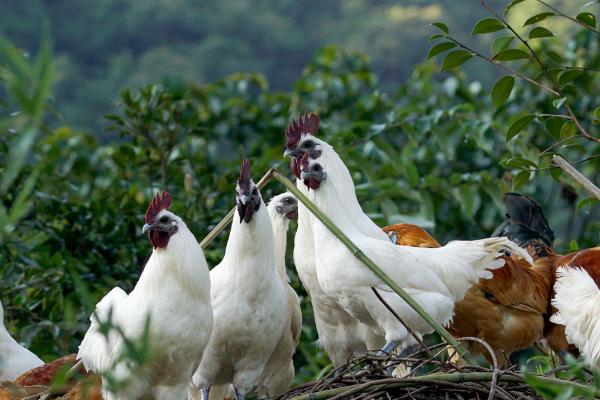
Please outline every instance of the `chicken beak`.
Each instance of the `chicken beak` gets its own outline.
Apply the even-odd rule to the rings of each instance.
[[[250,196],[245,194],[243,194],[240,199],[242,204],[245,205],[247,204],[250,199]]]
[[[150,224],[147,223],[143,225],[142,232],[144,234],[150,230],[153,226],[154,225]]]
[[[286,149],[284,152],[283,156],[285,157],[294,156],[296,151],[292,149]]]
[[[311,176],[310,172],[302,171],[300,175],[300,178],[303,180],[310,178]]]

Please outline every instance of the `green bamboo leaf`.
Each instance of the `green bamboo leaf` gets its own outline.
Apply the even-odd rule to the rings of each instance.
[[[583,72],[583,70],[577,69],[570,69],[561,73],[558,77],[558,81],[561,86],[562,86],[578,78]]]
[[[554,35],[549,29],[542,27],[534,27],[529,33],[529,39],[542,38],[549,37],[553,37]]]
[[[507,75],[497,80],[493,86],[491,92],[492,103],[496,109],[500,108],[507,100],[513,88],[515,80],[513,76]]]
[[[493,42],[491,48],[492,55],[495,55],[504,50],[508,49],[511,43],[514,38],[513,36],[503,36],[496,38]]]
[[[495,55],[494,55],[493,59],[497,61],[509,61],[529,58],[529,54],[525,51],[520,49],[507,49],[502,51]]]
[[[523,116],[522,116],[515,120],[509,128],[506,137],[507,143],[511,139],[517,135],[534,119],[535,119],[535,115],[528,114]]]
[[[440,70],[443,71],[449,70],[457,67],[461,65],[468,60],[473,57],[472,53],[465,50],[456,50],[447,54],[444,59]]]
[[[555,13],[551,12],[542,12],[531,17],[526,20],[523,26],[526,26],[540,22],[546,19],[547,18],[555,15]]]
[[[506,28],[502,22],[495,18],[485,18],[478,21],[474,26],[470,35],[474,35],[495,32]]]
[[[576,19],[585,24],[593,28],[597,27],[596,26],[596,18],[594,14],[587,12],[582,12],[576,16]]]
[[[427,55],[427,59],[430,59],[438,54],[448,50],[457,46],[455,43],[451,42],[443,42],[437,44],[430,49]]]
[[[435,22],[430,25],[433,26],[437,28],[446,34],[450,33],[449,32],[447,25],[441,22]]]
[[[517,189],[530,180],[532,173],[529,171],[521,171],[513,178],[512,183],[512,191],[517,191]]]

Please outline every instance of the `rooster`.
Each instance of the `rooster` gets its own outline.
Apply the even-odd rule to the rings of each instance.
[[[4,313],[1,301],[0,304],[0,381],[11,381],[30,369],[37,367],[45,363],[42,360],[30,351],[18,343],[8,332],[4,324]]]
[[[194,375],[190,396],[194,399],[200,387],[202,400],[208,399],[211,386],[233,384],[236,399],[243,399],[259,382],[284,330],[290,328],[286,314],[288,294],[281,277],[276,270],[273,232],[267,209],[256,186],[252,181],[249,160],[243,160],[236,188],[236,199],[237,207],[223,260],[210,273],[213,286],[212,299],[215,321],[214,329],[206,351],[198,369]]]
[[[600,366],[600,274],[590,275],[590,271],[581,268],[571,267],[559,267],[557,271],[557,279],[554,286],[555,296],[551,302],[557,311],[550,319],[553,323],[565,326],[566,340],[570,343],[575,344],[583,356],[591,365]]]
[[[310,198],[359,248],[410,295],[435,319],[442,324],[448,323],[452,316],[455,302],[461,300],[470,286],[481,278],[492,278],[492,273],[488,270],[500,267],[505,263],[498,258],[500,251],[509,250],[530,259],[529,255],[515,244],[505,238],[484,239],[476,241],[456,241],[439,248],[419,248],[395,245],[388,240],[380,240],[369,236],[355,226],[354,215],[359,210],[350,173],[340,157],[329,144],[317,138],[310,132],[302,132],[293,149],[287,153],[300,159],[301,178],[310,190]],[[421,335],[432,332],[432,328],[409,306],[357,259],[350,252],[316,217],[311,217],[314,239],[318,283],[327,295],[335,299],[339,306],[358,321],[369,327],[377,335],[385,337],[386,344],[379,353],[388,353],[400,345],[404,348],[401,357],[408,351],[407,346],[415,344],[415,340],[404,327],[371,292],[370,287],[378,288],[386,302],[397,311],[416,334]],[[343,283],[338,279],[344,275]],[[364,213],[362,219],[368,219]]]
[[[212,326],[212,310],[210,300],[210,279],[204,255],[194,236],[181,218],[168,210],[171,204],[171,196],[165,192],[152,200],[145,214],[145,223],[142,232],[147,234],[154,249],[133,291],[127,294],[119,288],[112,289],[97,305],[91,317],[91,324],[79,348],[78,358],[82,360],[86,369],[103,374],[102,389],[105,400],[136,399],[181,399],[186,396],[188,384],[208,342]],[[124,358],[125,340],[132,341],[140,338],[146,334],[150,346],[146,362],[136,371],[136,365]],[[110,378],[121,383],[118,391],[114,391]],[[102,325],[108,321],[115,327],[108,330]]]
[[[376,336],[369,327],[359,322],[338,305],[335,299],[327,295],[322,289],[317,278],[315,247],[311,213],[302,203],[298,205],[298,225],[294,241],[294,262],[299,277],[305,289],[310,296],[318,338],[318,344],[325,350],[336,369],[336,374],[341,374],[344,365],[352,358],[365,354],[368,350],[379,349],[384,342],[384,338]],[[296,186],[304,195],[308,195],[308,188],[300,178],[300,157],[297,145],[302,133],[316,134],[319,126],[319,118],[314,114],[308,114],[291,121],[285,133],[286,137],[286,149],[284,155],[292,155],[290,166],[292,171],[297,178]],[[379,237],[383,240],[388,240],[378,227],[373,228],[373,222],[369,220],[363,225],[373,237]],[[313,149],[313,156],[318,157],[321,150],[317,147]]]

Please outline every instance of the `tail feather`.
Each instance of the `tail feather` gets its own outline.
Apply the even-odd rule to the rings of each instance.
[[[546,219],[542,209],[539,204],[529,197],[518,193],[506,193],[505,202],[507,210],[506,219],[495,231],[492,236],[498,237],[505,236],[514,241],[524,248],[530,245],[535,245],[541,242],[545,247],[552,248],[555,236]]]
[[[594,281],[584,269],[562,266],[557,269],[557,280],[554,286],[555,296],[552,300],[552,305],[558,310],[550,319],[553,323],[564,325],[567,341],[577,346],[587,361],[594,365],[600,365],[600,290]]]

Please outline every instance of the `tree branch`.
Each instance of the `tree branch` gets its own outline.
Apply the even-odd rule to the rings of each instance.
[[[545,6],[550,9],[558,15],[562,17],[570,20],[597,34],[598,35],[600,35],[600,31],[596,30],[595,28],[588,25],[570,16],[563,13],[563,12],[542,0],[537,0],[537,1]]]
[[[600,188],[599,188],[564,159],[557,155],[553,155],[553,163],[564,171],[569,175],[581,185],[594,197],[600,200]]]

